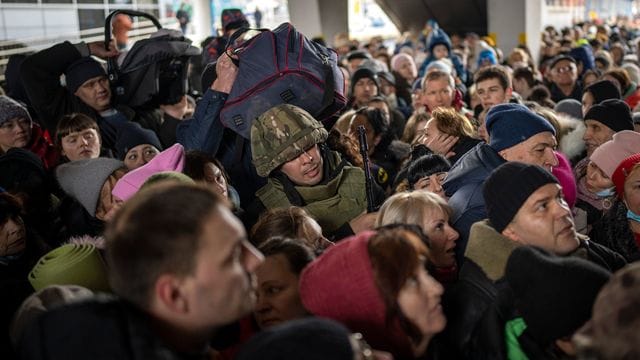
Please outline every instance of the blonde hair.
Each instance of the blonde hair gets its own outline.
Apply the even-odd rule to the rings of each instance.
[[[450,217],[452,214],[452,209],[443,198],[436,194],[428,191],[421,190],[417,191],[398,193],[388,198],[383,204],[378,213],[376,221],[376,227],[398,223],[410,224],[422,226],[425,218],[435,209],[441,210]]]

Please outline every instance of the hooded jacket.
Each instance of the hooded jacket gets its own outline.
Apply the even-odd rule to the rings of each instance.
[[[443,185],[446,194],[449,198],[449,205],[454,209],[454,214],[450,221],[461,236],[457,241],[456,252],[456,259],[458,264],[462,264],[465,250],[468,242],[470,229],[472,224],[487,217],[482,190],[484,182],[491,172],[506,161],[494,150],[488,145],[481,143],[470,150],[452,166]]]
[[[464,84],[467,80],[467,74],[459,57],[451,53],[451,40],[445,31],[436,26],[426,40],[426,44],[430,54],[421,65],[418,72],[418,77],[424,76],[427,67],[432,61],[436,60],[433,54],[433,48],[437,45],[442,45],[446,46],[449,53],[448,57],[452,62],[456,71],[456,74]]]

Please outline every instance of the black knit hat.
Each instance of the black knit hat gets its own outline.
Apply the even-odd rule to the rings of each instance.
[[[583,93],[589,92],[594,98],[593,104],[598,104],[605,100],[612,99],[621,99],[621,95],[619,89],[610,81],[606,80],[602,80],[593,83],[584,89]]]
[[[559,184],[558,180],[550,173],[540,166],[526,164],[518,162],[507,162],[494,170],[487,179],[484,184],[483,193],[488,219],[495,230],[501,233],[513,219],[521,207],[531,194],[541,187],[547,184],[554,183]]]
[[[584,117],[585,120],[595,120],[605,125],[615,132],[618,132],[624,130],[634,130],[633,121],[631,115],[631,111],[628,105],[624,101],[617,99],[610,99],[602,102],[591,107]]]
[[[151,130],[142,128],[139,124],[132,122],[124,122],[116,124],[117,132],[115,146],[115,154],[117,159],[124,160],[125,157],[128,151],[139,145],[148,144],[153,145],[157,150],[161,151],[163,150],[160,142],[155,132]]]
[[[324,359],[347,360],[353,359],[354,355],[349,338],[349,332],[346,327],[332,320],[319,318],[307,318],[292,321],[265,330],[255,336],[243,346],[236,358],[238,360],[252,360],[256,359],[265,360],[291,360],[296,359],[319,360]]]
[[[103,67],[95,60],[91,57],[83,57],[70,65],[65,71],[65,81],[67,87],[71,93],[75,93],[79,87],[83,85],[88,80],[100,76],[106,76],[106,73]]]
[[[506,267],[505,276],[515,298],[515,305],[527,325],[526,332],[542,347],[546,347],[556,340],[571,335],[590,319],[592,307],[598,293],[608,280],[611,275],[607,270],[587,260],[576,257],[560,257],[535,247],[524,246],[515,249],[509,258]]]
[[[356,70],[353,74],[351,80],[351,94],[353,94],[356,83],[361,79],[365,78],[369,78],[373,80],[377,88],[379,93],[380,86],[378,77],[376,73],[372,70],[366,67],[361,67]]]

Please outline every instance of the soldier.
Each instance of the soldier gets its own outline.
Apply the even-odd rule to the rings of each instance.
[[[376,217],[375,213],[364,214],[367,204],[365,192],[365,178],[363,169],[351,165],[336,152],[330,150],[325,143],[328,134],[321,124],[303,109],[289,104],[282,104],[270,109],[261,115],[252,125],[251,134],[252,160],[259,176],[267,177],[267,184],[256,192],[257,199],[247,210],[246,225],[251,225],[257,214],[267,209],[285,207],[293,205],[302,207],[317,220],[327,237],[336,240],[363,230],[372,228]],[[374,201],[381,202],[383,197],[382,190],[375,188],[379,194]]]

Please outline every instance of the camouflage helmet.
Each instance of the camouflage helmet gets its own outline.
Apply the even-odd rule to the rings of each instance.
[[[253,163],[259,176],[266,177],[275,169],[281,165],[298,157],[305,150],[316,144],[326,141],[328,134],[321,123],[316,120],[306,111],[299,107],[288,104],[281,104],[266,111],[253,122],[251,129],[251,142]]]

